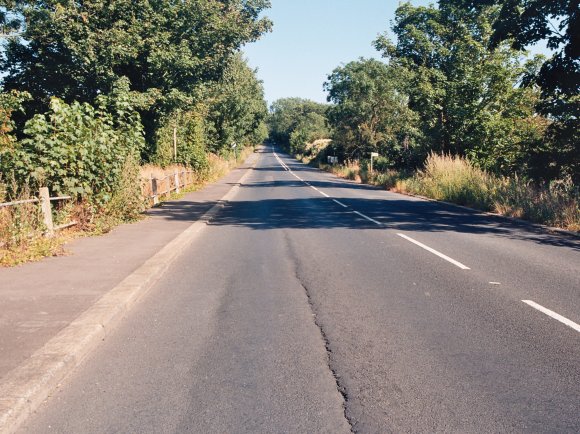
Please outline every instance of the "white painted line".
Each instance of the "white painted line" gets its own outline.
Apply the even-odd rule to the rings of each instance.
[[[284,170],[289,171],[291,172],[290,168],[283,162],[276,152],[273,152],[273,154],[279,163],[284,169]]]
[[[304,180],[293,172],[291,171],[290,173],[296,178],[302,182],[304,182]]]
[[[349,207],[348,206],[339,201],[335,199],[332,199],[334,202],[345,208]]]
[[[525,303],[543,313],[570,327],[576,331],[580,333],[580,325],[552,311],[530,300],[521,300]]]
[[[362,217],[367,220],[372,222],[380,226],[382,226],[382,223],[367,216],[357,211],[354,211],[352,212]]]
[[[320,190],[316,187],[311,185],[312,184],[308,184],[309,186],[322,195],[328,198],[330,197],[329,195],[324,192]]]
[[[464,270],[470,270],[470,268],[461,263],[426,245],[417,241],[410,237],[404,234],[398,233],[397,235],[407,240],[428,251],[453,264],[460,268]]]

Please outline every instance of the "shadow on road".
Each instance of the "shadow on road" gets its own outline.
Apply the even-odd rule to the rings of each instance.
[[[357,230],[380,230],[386,228],[412,232],[456,232],[474,234],[491,234],[507,238],[531,241],[541,244],[571,248],[580,251],[580,241],[556,234],[550,234],[529,224],[508,221],[500,217],[489,216],[473,211],[465,210],[444,204],[410,199],[395,196],[383,199],[351,198],[337,198],[350,207],[344,208],[327,198],[264,199],[253,201],[234,201],[227,203],[209,225],[216,226],[229,226],[246,227],[256,230],[267,230],[287,228],[294,229],[331,229],[342,228]],[[195,221],[215,203],[209,202],[199,203],[184,201],[164,203],[163,207],[150,212],[154,217],[170,220]],[[273,188],[280,187],[309,188],[299,181],[275,181],[245,185],[244,188]],[[379,226],[353,213],[356,210],[383,224]],[[317,182],[311,184],[326,188],[334,188],[334,183]],[[341,182],[336,185],[346,187]]]

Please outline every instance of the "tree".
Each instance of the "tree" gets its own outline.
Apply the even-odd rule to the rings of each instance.
[[[335,131],[334,138],[335,142],[343,147],[346,158],[355,158],[368,157],[368,153],[378,151],[384,156],[390,156],[395,164],[402,164],[403,159],[408,158],[408,151],[415,146],[418,135],[416,114],[408,106],[408,96],[405,89],[408,76],[405,69],[391,66],[377,60],[361,58],[342,67],[337,68],[329,75],[324,87],[328,94],[328,100],[333,103],[328,112],[328,118]]]
[[[327,105],[318,103],[310,100],[298,98],[283,98],[274,102],[270,108],[270,115],[268,121],[270,133],[270,138],[283,146],[288,147],[291,152],[300,153],[304,152],[305,145],[317,139],[326,138],[330,137],[330,132],[326,124],[326,117]]]
[[[265,139],[263,125],[268,113],[267,105],[264,99],[264,92],[262,82],[257,79],[255,70],[251,69],[239,53],[231,59],[222,78],[214,87],[212,92],[213,96],[208,118],[211,130],[210,139],[210,149],[217,151],[221,149],[229,149],[231,144],[235,142],[240,145],[254,145],[260,143]]]
[[[538,81],[544,90],[552,92],[556,95],[577,95],[580,89],[580,1],[574,0],[446,0],[446,3],[455,4],[467,11],[472,11],[476,13],[492,5],[500,6],[499,14],[493,26],[494,32],[491,42],[492,47],[498,46],[502,41],[508,40],[515,49],[521,50],[540,41],[546,41],[548,48],[554,50],[554,56],[546,60],[538,75]]]
[[[141,114],[151,142],[159,118],[175,110],[194,106],[202,92],[199,87],[205,83],[219,81],[231,57],[243,44],[253,41],[271,28],[271,21],[259,17],[260,12],[269,6],[268,0],[190,0],[177,2],[169,0],[91,0],[80,2],[69,0],[55,0],[39,1],[18,0],[2,2],[1,6],[12,16],[21,16],[21,35],[10,38],[6,44],[0,68],[4,74],[3,83],[6,90],[15,89],[31,92],[33,105],[28,106],[30,113],[44,112],[52,95],[67,101],[92,102],[98,95],[109,94],[121,77],[128,77],[131,90],[147,96],[142,101]]]
[[[498,7],[482,8],[476,13],[457,6],[450,1],[440,1],[440,7],[415,7],[405,3],[397,9],[393,31],[397,38],[397,44],[392,43],[386,35],[377,39],[374,44],[393,65],[408,70],[411,83],[409,87],[410,107],[421,117],[421,128],[429,148],[436,151],[470,156],[479,166],[505,173],[522,168],[521,164],[526,161],[531,148],[537,147],[536,141],[542,134],[542,122],[535,121],[534,108],[539,96],[537,88],[521,86],[522,81],[538,66],[538,59],[524,64],[520,60],[523,53],[503,43],[490,51],[489,46],[493,33],[493,26],[498,14]]]
[[[490,5],[498,5],[500,9],[499,15],[493,26],[494,33],[490,43],[490,47],[495,47],[507,40],[516,49],[521,49],[544,40],[554,54],[543,63],[538,73],[533,77],[542,90],[542,96],[537,105],[540,112],[548,116],[553,121],[547,130],[545,138],[552,146],[544,146],[533,158],[544,163],[544,177],[571,176],[576,182],[580,182],[580,2],[576,0],[447,0],[448,2],[457,4],[465,10],[476,13]]]

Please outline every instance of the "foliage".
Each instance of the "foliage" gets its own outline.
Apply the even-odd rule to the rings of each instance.
[[[9,194],[7,183],[14,181],[14,167],[13,169],[14,160],[13,156],[17,145],[17,140],[14,134],[15,126],[13,119],[14,112],[22,110],[22,103],[31,97],[25,92],[12,91],[0,93],[0,201],[3,201]]]
[[[393,31],[398,41],[395,45],[385,35],[377,39],[374,44],[393,65],[410,72],[409,105],[421,118],[421,129],[430,150],[470,156],[474,162],[485,168],[502,173],[509,173],[516,169],[527,169],[521,165],[529,158],[528,150],[537,146],[545,128],[542,123],[534,120],[539,91],[533,87],[523,87],[519,84],[539,66],[540,58],[526,63],[520,61],[522,53],[505,44],[500,44],[493,50],[488,49],[493,33],[492,27],[498,12],[496,7],[481,8],[478,14],[471,14],[445,1],[439,1],[440,7],[415,7],[405,3],[397,9]]]
[[[326,122],[326,115],[327,105],[314,102],[310,100],[298,98],[283,98],[274,102],[270,108],[270,116],[268,121],[270,133],[270,138],[279,144],[287,148],[294,153],[303,153],[307,144],[319,139],[327,138],[331,135]]]
[[[176,111],[162,120],[162,126],[156,129],[156,150],[154,156],[150,159],[154,162],[164,167],[173,163],[182,164],[200,171],[206,170],[207,164],[206,146],[207,140],[205,117],[206,107],[200,104],[194,109],[187,111]],[[177,156],[174,155],[174,134],[177,141]]]
[[[262,84],[256,77],[256,72],[249,67],[244,59],[239,54],[232,57],[221,80],[215,85],[208,114],[208,122],[210,131],[209,138],[209,149],[214,152],[218,152],[223,149],[229,149],[234,142],[239,146],[254,145],[260,143],[266,138],[264,122],[267,116],[267,107],[264,97],[264,92]]]
[[[54,98],[51,102],[50,110],[47,114],[37,115],[27,122],[24,132],[27,137],[13,153],[13,164],[15,175],[22,185],[26,185],[36,188],[46,183],[50,190],[57,194],[70,194],[80,198],[89,196],[94,204],[103,205],[111,200],[121,178],[128,159],[138,160],[139,151],[144,145],[142,129],[138,113],[132,110],[129,101],[119,95],[113,102],[115,111],[111,113],[107,111],[107,98],[98,98],[96,108],[86,103],[65,104],[62,100]]]
[[[523,49],[527,46],[542,41],[546,41],[548,48],[554,50],[554,55],[543,63],[541,70],[537,76],[538,82],[543,90],[555,97],[550,103],[556,105],[566,102],[558,99],[577,95],[580,87],[580,64],[577,60],[580,56],[580,40],[578,36],[578,29],[580,25],[580,6],[577,0],[512,0],[508,1],[492,0],[447,0],[448,3],[455,3],[464,9],[476,13],[490,5],[498,5],[500,9],[498,17],[493,26],[494,32],[491,42],[494,47],[502,41],[507,40],[517,49]],[[552,112],[557,107],[552,107]]]
[[[13,91],[0,93],[0,153],[1,151],[13,148],[16,140],[13,134],[15,128],[15,124],[13,120],[13,113],[16,111],[23,111],[22,103],[30,99],[30,94],[13,90]]]
[[[335,69],[324,86],[328,93],[328,100],[333,103],[328,112],[329,121],[333,128],[335,142],[341,144],[347,159],[366,157],[372,152],[378,152],[391,158],[394,164],[401,164],[411,159],[411,153],[416,150],[419,133],[417,126],[417,116],[408,106],[408,97],[405,89],[409,74],[402,68],[397,68],[372,59],[368,60],[361,59]]]
[[[124,0],[107,1],[95,0],[80,2],[65,0],[33,1],[4,1],[3,7],[21,17],[23,32],[20,37],[12,38],[7,45],[2,68],[8,75],[4,80],[7,89],[16,88],[29,91],[36,100],[46,100],[52,96],[57,95],[67,101],[77,100],[83,102],[93,101],[97,95],[110,93],[120,77],[128,77],[132,91],[145,92],[155,88],[161,91],[161,103],[174,105],[175,91],[189,96],[200,83],[219,79],[230,56],[244,44],[255,40],[272,26],[269,20],[259,18],[260,12],[269,6],[268,0],[200,0],[181,2],[162,0],[154,2],[143,0],[132,1]]]
[[[446,0],[458,4],[465,10],[477,13],[490,5],[498,5],[499,9],[498,17],[493,26],[494,30],[490,44],[492,48],[507,40],[515,49],[522,49],[529,45],[542,41],[553,51],[553,55],[544,61],[536,73],[526,78],[528,82],[535,82],[541,87],[542,97],[536,104],[538,110],[553,120],[547,131],[546,140],[551,146],[543,146],[535,156],[535,160],[544,160],[546,168],[545,173],[540,173],[536,168],[533,175],[550,179],[558,176],[563,177],[568,176],[580,183],[580,140],[578,135],[580,112],[580,40],[579,36],[580,20],[580,6],[578,0],[512,0],[508,1],[492,0]]]

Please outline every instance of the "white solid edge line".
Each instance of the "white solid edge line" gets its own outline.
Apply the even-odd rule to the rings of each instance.
[[[575,330],[575,331],[580,332],[580,325],[560,315],[555,312],[548,309],[530,300],[521,300],[523,302],[539,311],[568,326]]]
[[[459,262],[428,246],[413,239],[405,234],[397,233],[397,235],[407,240],[428,251],[451,263],[464,270],[470,270],[470,268]]]
[[[334,202],[345,208],[349,207],[348,206],[339,201],[335,199],[332,199]]]
[[[354,211],[352,212],[364,218],[365,219],[370,221],[378,225],[382,226],[382,223],[369,217],[358,211]]]

